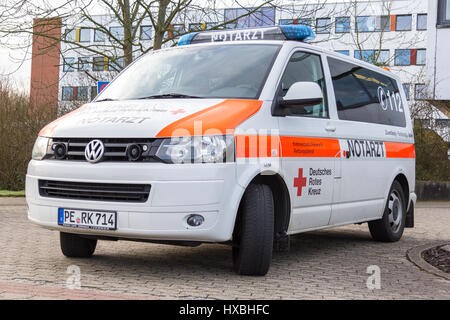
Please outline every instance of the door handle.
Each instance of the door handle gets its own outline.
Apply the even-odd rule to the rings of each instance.
[[[334,132],[336,131],[336,127],[334,126],[327,126],[326,125],[325,130],[329,132]]]

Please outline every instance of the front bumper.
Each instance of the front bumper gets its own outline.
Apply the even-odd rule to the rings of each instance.
[[[217,242],[231,240],[237,209],[244,190],[236,181],[236,163],[202,164],[122,163],[102,163],[92,164],[85,162],[48,160],[40,161],[33,160],[29,162],[26,180],[26,198],[28,206],[28,218],[33,222],[50,229],[73,233],[124,238],[155,240],[175,240]],[[39,179],[79,182],[108,183],[152,184],[148,200],[144,203],[132,203],[63,199],[44,197],[40,196],[38,184]],[[110,231],[64,227],[57,224],[57,208],[66,208],[117,211],[117,230]],[[193,213],[202,215],[206,220],[200,227],[191,227],[186,222],[187,217]]]

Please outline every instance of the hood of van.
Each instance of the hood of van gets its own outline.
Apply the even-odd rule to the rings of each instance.
[[[232,133],[237,126],[257,112],[262,107],[262,101],[254,100],[226,99],[157,99],[151,100],[110,101],[89,103],[61,117],[44,127],[39,134],[40,136],[74,138],[143,138]]]

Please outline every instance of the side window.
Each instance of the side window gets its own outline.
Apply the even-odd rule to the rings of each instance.
[[[405,110],[396,80],[384,75],[357,65],[339,60],[334,58],[328,57],[328,61],[332,78],[339,119],[406,127]]]
[[[297,116],[303,116],[327,118],[328,114],[326,96],[325,81],[320,56],[304,52],[297,52],[292,55],[281,79],[281,89],[280,96],[283,97],[287,92],[291,85],[296,82],[314,82],[321,86],[324,97],[322,103],[312,106],[290,108],[288,115]]]

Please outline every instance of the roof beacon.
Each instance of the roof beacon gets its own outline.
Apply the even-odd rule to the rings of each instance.
[[[303,42],[313,40],[315,37],[313,30],[309,27],[304,25],[282,25],[280,26],[274,26],[257,28],[241,29],[218,30],[201,32],[195,32],[187,34],[181,37],[178,43],[178,46],[200,43],[236,41],[259,40],[294,40]]]

